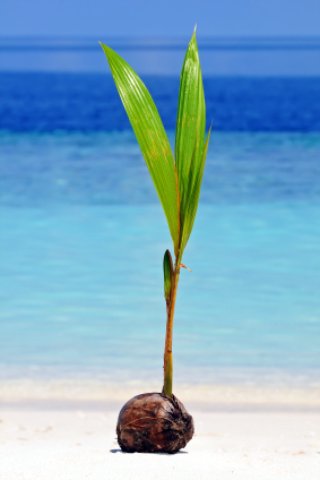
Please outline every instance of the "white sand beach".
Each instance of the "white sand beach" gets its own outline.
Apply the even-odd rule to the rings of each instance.
[[[120,451],[115,436],[115,426],[119,409],[129,396],[142,391],[133,386],[125,388],[104,388],[95,381],[88,385],[64,382],[52,382],[46,389],[39,383],[31,388],[31,382],[9,382],[1,385],[0,432],[0,480],[65,480],[140,479],[144,477],[151,479],[172,478],[176,479],[267,480],[275,479],[288,480],[317,480],[320,474],[320,398],[318,389],[294,390],[263,388],[257,389],[226,386],[196,387],[192,393],[185,387],[177,392],[194,418],[196,433],[193,439],[182,452],[175,455],[143,454],[125,454]]]

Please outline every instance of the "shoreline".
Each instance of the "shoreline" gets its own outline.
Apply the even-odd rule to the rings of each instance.
[[[6,409],[13,410],[66,410],[79,409],[97,411],[120,409],[123,404],[132,397],[140,393],[149,392],[160,392],[159,383],[147,381],[143,382],[131,381],[122,383],[95,379],[76,379],[67,378],[63,379],[12,379],[0,380],[0,410]],[[320,386],[316,385],[258,384],[239,383],[235,384],[229,383],[203,384],[193,385],[184,383],[178,384],[174,390],[176,396],[182,400],[188,407],[208,412],[290,412],[320,412]]]

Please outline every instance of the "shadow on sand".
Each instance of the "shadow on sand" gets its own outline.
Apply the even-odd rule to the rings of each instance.
[[[183,450],[178,452],[177,452],[174,454],[167,453],[161,452],[156,453],[158,452],[151,453],[151,452],[147,454],[162,455],[169,455],[184,454],[188,454],[188,452]],[[130,455],[132,453],[122,451],[120,448],[113,448],[115,449],[110,449],[110,453],[116,454],[119,453],[124,454],[128,454]]]

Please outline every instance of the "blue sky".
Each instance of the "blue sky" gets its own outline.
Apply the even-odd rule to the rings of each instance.
[[[293,36],[320,35],[320,0],[170,0],[64,0],[0,0],[0,36],[15,35],[41,35],[112,36],[155,36],[170,37],[188,36],[197,22],[199,35],[246,36],[281,36],[288,35]]]

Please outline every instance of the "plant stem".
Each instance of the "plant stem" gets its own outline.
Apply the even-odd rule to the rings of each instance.
[[[181,256],[182,255],[178,254],[175,259],[174,271],[173,274],[171,292],[169,301],[167,303],[167,313],[166,334],[165,339],[164,362],[164,377],[163,394],[167,396],[172,397],[173,374],[173,364],[172,343],[173,331],[174,315],[177,291],[180,273],[180,268]]]

